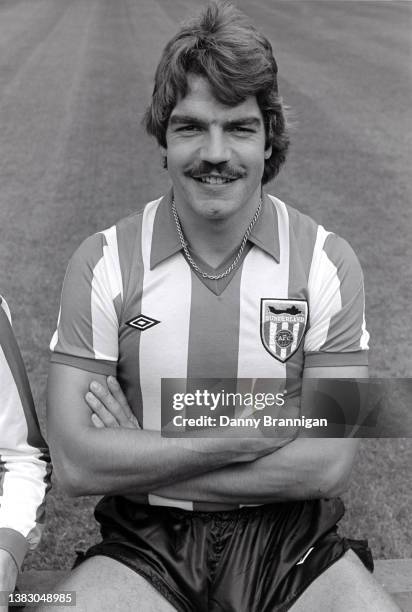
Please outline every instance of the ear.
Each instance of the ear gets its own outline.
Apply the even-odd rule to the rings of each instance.
[[[160,154],[161,152],[162,162],[162,167],[167,170],[168,165],[167,164],[167,148],[160,146],[159,145]]]
[[[265,160],[269,159],[271,157],[272,153],[272,145],[271,145],[265,150],[264,155]]]

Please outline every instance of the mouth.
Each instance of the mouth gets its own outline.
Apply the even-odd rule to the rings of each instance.
[[[209,175],[193,176],[192,174],[192,178],[199,182],[203,184],[214,185],[222,185],[230,183],[235,181],[240,177],[230,177],[219,175]]]

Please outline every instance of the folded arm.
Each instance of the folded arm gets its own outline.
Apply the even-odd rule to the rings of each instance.
[[[291,500],[340,496],[347,488],[359,441],[352,438],[298,438],[274,452],[247,464],[231,466],[156,490],[154,493],[166,497],[226,503],[266,503]],[[368,375],[367,367],[359,367],[342,366],[340,367],[318,367],[305,369],[302,390],[303,414],[308,414],[312,407],[304,405],[310,379],[353,379],[356,386],[356,379],[365,379]],[[332,398],[336,401],[340,398]]]
[[[295,499],[304,499],[335,496],[341,494],[347,487],[359,440],[339,438],[298,438],[281,448],[251,462],[227,466],[184,480],[176,479],[151,492],[161,496],[172,498],[234,504],[265,503]],[[120,404],[124,404],[126,411],[130,411],[126,400],[120,390],[118,400],[110,401],[110,395],[100,395],[101,401],[89,393],[87,400],[94,413],[95,425],[102,427],[112,427],[114,422],[119,426],[115,416],[122,412]],[[303,414],[308,415],[312,408],[304,403],[308,393],[310,378],[339,378],[362,379],[367,377],[367,368],[345,366],[337,368],[311,368],[306,370],[302,388]],[[329,391],[335,387],[327,384]]]
[[[340,495],[346,490],[357,447],[359,441],[352,439],[305,439],[301,438],[274,452],[250,463],[227,467],[153,491],[157,495],[172,498],[234,504],[270,503],[292,500],[331,497]]]
[[[48,419],[49,441],[55,472],[61,484],[69,494],[76,495],[118,493],[126,492],[147,493],[173,482],[187,479],[228,465],[251,461],[270,452],[288,441],[264,438],[236,439],[230,440],[219,438],[195,439],[163,439],[159,432],[148,431],[132,428],[111,426],[104,428],[95,427],[91,419],[91,411],[85,400],[90,384],[94,380],[106,386],[106,377],[70,366],[52,363],[50,371],[48,389]]]

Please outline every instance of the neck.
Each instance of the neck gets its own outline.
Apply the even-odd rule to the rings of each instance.
[[[239,249],[245,234],[259,206],[260,198],[254,198],[250,205],[245,206],[234,214],[228,217],[216,219],[209,219],[198,215],[192,210],[185,207],[179,206],[179,201],[175,202],[177,212],[182,230],[189,249],[211,266],[216,267],[228,257]]]
[[[250,232],[252,219],[254,224],[257,219],[256,213],[260,213],[261,202],[259,197],[252,211],[250,206],[246,206],[227,218],[213,219],[208,219],[195,214],[192,210],[185,209],[181,212],[175,202],[175,206],[180,226],[189,249],[194,255],[199,257],[209,265],[215,269],[230,256],[236,255],[245,238],[245,234]]]

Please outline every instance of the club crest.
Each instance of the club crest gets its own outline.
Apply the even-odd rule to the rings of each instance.
[[[267,298],[261,298],[261,304],[260,325],[262,342],[265,348],[270,354],[281,362],[285,362],[295,353],[299,346],[303,337],[306,328],[308,317],[308,303],[304,300],[275,299]]]

